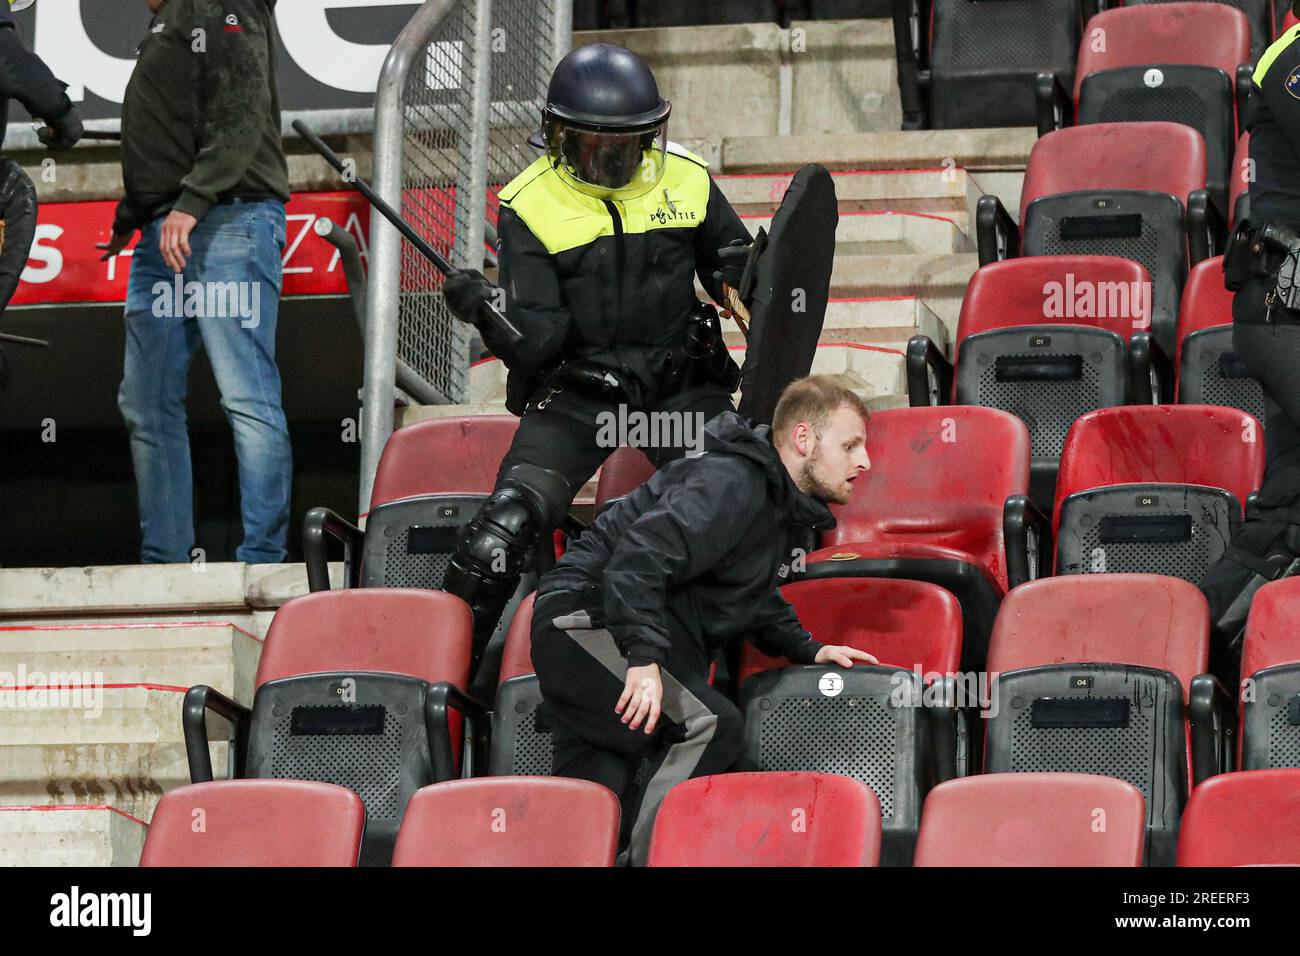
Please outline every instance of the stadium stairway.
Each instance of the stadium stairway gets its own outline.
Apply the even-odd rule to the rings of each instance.
[[[249,705],[263,636],[276,607],[308,590],[301,565],[214,564],[0,570],[0,865],[134,865],[152,812],[163,792],[190,781],[180,721],[182,697],[190,686],[203,683]],[[210,745],[215,768],[227,766],[227,745],[223,742]]]
[[[819,161],[835,174],[841,214],[830,304],[814,370],[836,375],[878,409],[906,404],[902,358],[907,340],[918,332],[951,343],[965,285],[977,266],[972,226],[976,201],[987,192],[1015,211],[1034,131],[1029,128],[901,132],[891,23],[876,19],[684,28],[576,33],[574,44],[603,40],[625,44],[649,60],[674,107],[670,136],[704,157],[752,232],[769,223],[793,171]],[[180,701],[187,686],[205,682],[247,704],[265,629],[276,607],[307,589],[302,566],[209,565],[0,570],[0,864],[133,865],[160,794],[189,780],[180,725]],[[43,153],[20,156],[46,201],[117,199],[122,183],[115,151],[88,147],[61,162],[59,191],[52,194],[40,175]],[[493,359],[475,365],[467,404],[400,408],[397,426],[429,417],[503,412],[505,370]],[[90,674],[100,687],[99,701],[73,697],[15,709],[19,675]],[[338,189],[337,175],[299,141],[286,140],[293,190]],[[336,144],[368,178],[372,168],[368,135],[337,137]],[[743,361],[743,338],[729,322],[727,340],[737,361]],[[225,745],[213,745],[214,767],[226,766]],[[594,498],[594,480],[578,497],[580,507]]]

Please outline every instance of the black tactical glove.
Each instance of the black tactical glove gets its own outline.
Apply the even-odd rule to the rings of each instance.
[[[743,277],[750,253],[750,244],[742,240],[737,239],[717,251],[723,267],[713,273],[715,281],[723,283],[734,289],[740,290]]]
[[[448,275],[444,281],[443,292],[449,307],[458,318],[470,324],[478,324],[480,310],[484,304],[492,302],[496,294],[496,290],[478,270],[461,270]]]
[[[84,126],[75,107],[69,100],[67,108],[56,116],[43,118],[47,125],[38,132],[38,139],[52,151],[58,151],[70,149],[80,140],[84,133]]]

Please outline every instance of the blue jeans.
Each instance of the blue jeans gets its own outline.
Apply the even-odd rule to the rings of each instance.
[[[142,563],[189,562],[194,541],[192,473],[185,404],[190,361],[201,343],[208,354],[225,413],[233,431],[237,457],[244,539],[236,554],[237,560],[255,563],[284,561],[286,555],[292,464],[288,429],[281,403],[281,382],[275,359],[275,342],[286,230],[284,205],[276,200],[214,204],[188,238],[192,253],[179,277],[166,265],[158,248],[162,217],[145,226],[132,258],[126,307],[126,351],[118,403],[128,428],[138,492],[142,539]]]

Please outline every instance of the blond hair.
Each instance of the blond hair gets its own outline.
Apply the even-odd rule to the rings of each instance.
[[[775,441],[786,442],[791,429],[800,422],[806,422],[819,439],[831,415],[840,408],[846,406],[861,416],[864,422],[869,421],[870,414],[865,404],[857,394],[828,375],[812,375],[792,382],[783,390],[775,409],[772,428]]]

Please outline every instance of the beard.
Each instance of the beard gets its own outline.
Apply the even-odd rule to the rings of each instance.
[[[850,484],[846,491],[830,484],[823,476],[818,466],[821,460],[819,452],[815,451],[802,465],[796,483],[801,491],[822,502],[843,505],[849,502],[853,490]]]

